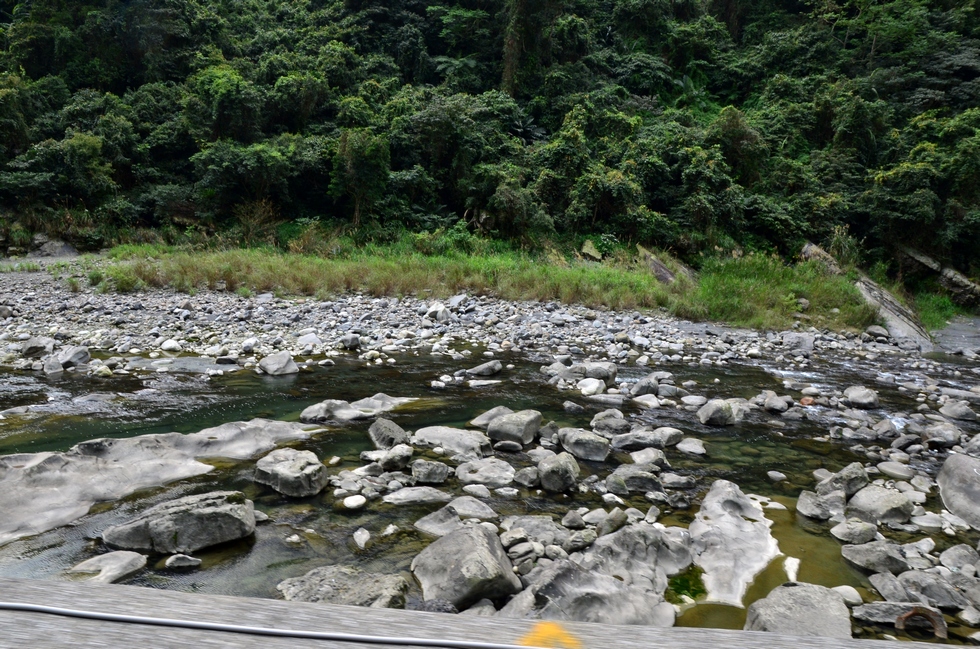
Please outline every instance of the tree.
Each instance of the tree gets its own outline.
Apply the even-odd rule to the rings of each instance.
[[[333,175],[329,190],[334,199],[348,198],[353,204],[352,226],[356,227],[360,225],[362,213],[369,212],[372,206],[382,195],[387,185],[390,169],[390,152],[387,137],[375,135],[367,128],[345,129],[341,134],[333,160]]]

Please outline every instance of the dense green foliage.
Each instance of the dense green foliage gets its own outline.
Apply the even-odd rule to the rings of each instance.
[[[793,254],[804,239],[826,241],[844,226],[861,245],[865,263],[890,258],[895,243],[913,244],[975,275],[980,268],[980,23],[976,0],[338,0],[1,0],[0,35],[0,197],[5,235],[15,245],[37,229],[61,232],[85,248],[141,238],[141,229],[153,228],[170,241],[222,232],[242,241],[294,238],[312,224],[355,226],[365,240],[394,239],[403,228],[418,232],[465,222],[469,230],[526,243],[595,233],[609,243],[635,241],[671,249],[683,258],[736,247]]]

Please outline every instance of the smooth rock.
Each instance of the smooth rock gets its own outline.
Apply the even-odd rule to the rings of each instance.
[[[254,478],[256,482],[270,486],[277,491],[285,495],[302,498],[316,495],[325,487],[329,479],[324,464],[310,451],[302,451],[290,448],[275,449],[256,463]]]
[[[843,638],[851,638],[850,613],[841,595],[826,587],[801,582],[790,582],[772,590],[766,597],[751,604],[748,608],[744,630],[765,631],[794,636],[817,636]]]
[[[277,376],[288,375],[298,373],[299,369],[288,351],[283,351],[264,357],[259,361],[258,366],[265,374],[272,376]]]
[[[331,565],[316,568],[299,577],[284,580],[277,585],[277,589],[287,601],[295,601],[360,606],[375,608],[404,608],[406,594],[409,587],[408,581],[400,575],[385,575],[365,572],[349,566]]]
[[[85,580],[98,583],[115,583],[135,574],[144,568],[148,562],[145,555],[135,552],[121,550],[111,552],[93,557],[74,566],[67,571],[71,574],[92,574]]]

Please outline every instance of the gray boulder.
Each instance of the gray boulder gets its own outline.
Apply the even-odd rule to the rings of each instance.
[[[65,369],[86,364],[92,359],[88,347],[82,346],[70,346],[61,350],[57,356],[57,360]]]
[[[590,461],[605,461],[610,451],[610,441],[589,431],[579,428],[561,428],[558,433],[559,440],[563,448],[577,458]]]
[[[622,479],[626,487],[629,492],[641,492],[662,491],[661,479],[658,476],[660,469],[654,464],[625,464],[618,466],[611,475]]]
[[[329,479],[324,465],[312,452],[286,448],[274,450],[257,462],[254,476],[255,482],[268,485],[280,493],[290,496],[303,498],[316,495],[325,487]]]
[[[697,412],[697,416],[700,422],[705,425],[716,426],[724,426],[733,425],[737,423],[739,419],[737,415],[737,411],[733,408],[732,404],[722,399],[712,399],[702,406]]]
[[[142,570],[147,565],[147,559],[145,555],[135,552],[120,550],[96,556],[80,563],[68,570],[69,574],[90,574],[86,581],[101,583],[116,583]]]
[[[977,415],[970,407],[970,402],[965,400],[948,400],[939,411],[942,415],[950,418],[968,421],[977,421]]]
[[[252,534],[255,529],[254,504],[238,491],[223,491],[190,496],[162,503],[147,510],[137,518],[124,524],[106,529],[101,537],[109,547],[167,554],[192,553],[200,549],[243,538]]]
[[[954,571],[961,571],[963,567],[970,565],[974,566],[980,562],[980,554],[972,546],[965,544],[960,544],[951,547],[941,553],[939,558],[942,565]]]
[[[882,572],[869,575],[869,581],[871,584],[886,601],[903,602],[915,601],[908,593],[895,575],[889,572]]]
[[[492,440],[511,441],[526,445],[532,443],[540,428],[542,420],[542,414],[535,410],[522,410],[522,411],[501,415],[492,419],[489,423],[487,429],[487,435]]]
[[[407,432],[394,422],[385,418],[378,418],[369,426],[368,433],[376,449],[387,449],[400,444],[407,444],[409,441],[409,436]]]
[[[427,547],[412,560],[411,570],[421,585],[424,599],[446,599],[459,609],[465,608],[483,598],[494,599],[518,593],[522,588],[521,583],[513,571],[513,567],[497,535],[482,526],[462,528],[442,537]]]
[[[820,520],[826,520],[844,515],[845,501],[844,491],[838,490],[821,495],[808,491],[803,491],[797,501],[797,512],[809,518]]]
[[[667,587],[669,578],[687,569],[693,560],[689,537],[685,531],[679,528],[660,529],[652,525],[639,523],[626,526],[607,534],[599,534],[578,563],[584,567],[617,578],[627,585],[636,586],[657,595],[662,595]]]
[[[288,351],[283,351],[264,357],[259,361],[258,366],[265,374],[273,376],[278,376],[298,373],[299,369]]]
[[[664,449],[669,446],[674,446],[683,439],[683,432],[678,429],[670,427],[662,427],[652,430],[638,430],[613,436],[611,441],[613,450],[631,452],[648,448]]]
[[[870,542],[874,540],[877,533],[877,529],[876,525],[865,522],[859,519],[849,519],[831,528],[830,532],[836,538],[844,543],[857,545]]]
[[[875,624],[894,625],[899,616],[907,614],[914,608],[920,607],[929,610],[941,619],[943,614],[937,609],[918,603],[885,602],[873,602],[852,608],[852,615],[857,621]],[[908,627],[926,627],[930,624],[920,616],[908,620]]]
[[[902,492],[872,484],[865,487],[856,493],[848,502],[846,510],[847,517],[855,517],[870,523],[903,523],[908,521],[915,505]]]
[[[938,475],[937,479],[943,503],[950,512],[961,518],[974,528],[980,530],[980,459],[961,454],[950,454],[945,461]]]
[[[415,479],[417,483],[430,484],[440,484],[446,481],[450,471],[450,467],[442,462],[436,462],[419,459],[412,463],[412,475]]]
[[[673,607],[656,594],[636,586],[628,585],[612,576],[585,569],[568,560],[559,559],[537,575],[533,585],[508,602],[498,613],[498,617],[542,619],[613,624],[633,624],[660,627],[673,626],[675,615]]]
[[[331,565],[316,568],[299,577],[287,579],[279,583],[276,588],[287,601],[295,601],[359,606],[375,608],[404,608],[406,594],[409,587],[408,581],[400,575],[385,575],[365,572],[349,566]]]
[[[457,510],[451,505],[446,506],[432,513],[425,516],[414,523],[415,528],[427,534],[438,537],[444,536],[463,527]]]
[[[466,374],[473,376],[491,376],[497,374],[502,371],[503,367],[499,360],[492,360],[475,367],[466,370]]]
[[[480,458],[492,453],[491,441],[487,436],[479,432],[442,426],[432,426],[419,429],[412,437],[411,442],[413,446],[427,448],[443,448],[446,453],[458,461],[466,461]]]
[[[817,494],[824,495],[841,489],[847,499],[869,484],[869,478],[865,468],[860,462],[854,462],[826,478],[817,484],[815,489]]]
[[[45,337],[32,337],[25,341],[21,345],[21,355],[27,358],[39,358],[51,354],[54,348],[55,342],[53,339]]]
[[[462,518],[473,518],[485,520],[494,519],[498,517],[497,513],[487,505],[479,500],[471,496],[460,496],[451,501],[450,504]]]
[[[382,470],[388,472],[399,471],[407,467],[411,460],[414,451],[413,447],[407,444],[399,444],[387,450],[379,461]]]
[[[382,499],[385,503],[402,506],[426,505],[428,504],[447,503],[452,500],[452,496],[446,493],[432,487],[406,487],[385,495]]]
[[[941,576],[935,573],[916,570],[911,570],[898,575],[897,580],[911,596],[915,600],[940,609],[961,610],[971,605],[969,600],[960,593],[948,582]]]
[[[331,399],[310,406],[303,410],[300,416],[301,421],[306,422],[347,421],[372,418],[418,400],[417,398],[403,397],[392,397],[382,392],[353,402]]]
[[[888,541],[875,541],[858,545],[844,545],[841,549],[842,555],[846,561],[855,566],[874,573],[889,572],[896,575],[907,571],[910,567],[899,546]]]
[[[878,396],[876,392],[864,386],[852,386],[845,389],[843,395],[852,407],[860,409],[870,409],[877,408],[879,404]]]
[[[472,426],[486,430],[492,420],[503,415],[510,414],[514,412],[513,410],[505,406],[497,406],[487,411],[486,411],[469,422]]]
[[[492,457],[465,462],[456,468],[456,476],[461,484],[483,484],[490,488],[504,487],[514,481],[515,470],[510,464],[497,458]]]
[[[574,490],[580,468],[574,457],[569,452],[563,452],[556,455],[546,457],[538,463],[538,474],[541,487],[546,491],[558,493]]]
[[[850,613],[841,595],[828,588],[808,583],[789,582],[772,590],[766,597],[751,604],[748,608],[744,630],[764,631],[797,636],[818,636],[844,638],[851,638]]]

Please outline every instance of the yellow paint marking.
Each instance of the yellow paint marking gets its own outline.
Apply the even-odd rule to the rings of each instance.
[[[563,649],[582,649],[581,642],[573,635],[568,632],[559,623],[547,621],[538,623],[528,634],[519,641],[520,645],[524,646]]]

